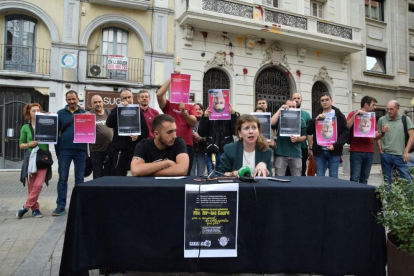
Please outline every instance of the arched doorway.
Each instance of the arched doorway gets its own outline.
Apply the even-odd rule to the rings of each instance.
[[[216,68],[212,68],[207,71],[204,75],[203,82],[203,105],[205,109],[208,107],[208,90],[211,89],[230,89],[230,80],[227,74],[222,70]]]
[[[269,67],[260,72],[256,80],[255,87],[255,99],[262,98],[266,99],[268,103],[268,107],[267,112],[271,112],[273,114],[284,104],[291,94],[289,80],[285,73],[281,70],[276,67]]]
[[[320,96],[322,93],[329,92],[328,88],[324,83],[320,81],[316,81],[313,86],[312,88],[312,92],[311,96],[312,100],[312,117],[313,117],[321,106],[320,101]]]

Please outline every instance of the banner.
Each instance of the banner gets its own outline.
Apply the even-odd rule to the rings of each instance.
[[[74,114],[74,143],[93,143],[93,145],[96,141],[96,118],[95,114]]]
[[[249,114],[256,116],[258,119],[260,123],[261,127],[261,133],[269,142],[271,139],[271,113],[269,112],[254,112]]]
[[[107,62],[107,70],[126,71],[128,70],[128,59],[126,56],[118,55],[108,55]]]
[[[189,97],[190,85],[191,75],[181,74],[171,74],[171,81],[170,102],[173,103],[181,103],[179,102],[189,103]]]
[[[359,114],[355,116],[354,123],[354,137],[356,137],[375,138],[375,126],[376,128],[375,112],[368,112],[361,115]]]
[[[322,120],[318,120],[315,122],[316,126],[317,144],[321,146],[326,146],[333,145],[337,140],[337,122],[336,117],[332,117],[330,118],[326,118]]]
[[[140,108],[138,104],[131,104],[127,106],[120,105],[119,104],[117,109],[118,125],[118,135],[120,136],[139,135],[141,134]]]
[[[36,141],[40,144],[57,144],[58,136],[58,115],[56,114],[52,114],[36,113],[35,116],[35,128],[34,132],[35,134],[34,141]]]
[[[230,90],[226,89],[212,89],[208,91],[209,97],[210,116],[209,117],[210,120],[229,120],[231,119],[231,115],[229,111],[230,107]]]
[[[280,129],[279,127],[280,136],[285,136],[289,137],[293,135],[293,136],[300,137],[301,135],[301,109],[291,109],[283,110],[282,108],[280,115]]]
[[[227,183],[223,184],[197,185],[186,184],[185,202],[184,253],[184,258],[211,257],[237,257],[238,210],[239,192],[239,185],[232,183]]]

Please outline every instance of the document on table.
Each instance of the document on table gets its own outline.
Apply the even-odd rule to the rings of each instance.
[[[155,179],[163,180],[174,179],[184,179],[187,177],[185,176],[179,176],[175,177],[155,177]]]

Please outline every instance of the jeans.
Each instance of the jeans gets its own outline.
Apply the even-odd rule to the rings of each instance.
[[[367,185],[372,165],[374,153],[368,152],[359,152],[354,151],[350,152],[350,181],[359,182]]]
[[[93,179],[95,179],[103,176],[103,169],[104,161],[106,157],[106,151],[100,152],[102,151],[96,151],[92,152],[91,150],[90,155],[92,164],[93,174]]]
[[[329,177],[336,178],[338,178],[338,170],[340,162],[340,156],[335,156],[331,155],[329,151],[325,150],[322,150],[321,154],[317,156],[315,154],[316,168],[316,172],[317,176],[325,176],[326,169],[329,168]]]
[[[59,177],[57,191],[58,196],[56,202],[59,207],[66,207],[67,189],[67,185],[69,173],[70,166],[73,159],[74,166],[75,178],[75,186],[84,182],[84,172],[86,160],[86,151],[78,150],[60,150],[58,157],[58,169]]]
[[[390,183],[392,182],[391,171],[392,173],[392,168],[395,167],[399,173],[401,178],[411,181],[411,177],[408,165],[403,161],[403,157],[398,155],[392,155],[384,152],[381,156],[381,168],[386,182]]]
[[[191,173],[192,176],[203,176],[205,173],[206,166],[206,162],[205,153],[203,153],[198,151],[194,153],[193,163]]]
[[[207,169],[208,175],[212,171],[212,167],[211,156],[207,154],[206,153],[205,157]],[[216,164],[215,171],[218,171],[219,166],[220,162],[220,158],[222,154],[221,151],[220,153],[216,155]],[[214,176],[217,174],[215,172],[211,175]]]

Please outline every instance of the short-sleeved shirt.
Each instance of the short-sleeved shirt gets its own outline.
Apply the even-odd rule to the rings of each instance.
[[[311,118],[310,114],[306,111],[302,109],[301,110],[301,119],[305,122],[305,126],[307,127]],[[301,142],[301,148],[305,148],[306,150],[308,147],[308,143],[306,139],[305,141]]]
[[[174,142],[173,146],[168,147],[163,150],[158,149],[155,144],[154,141],[155,138],[145,139],[139,142],[135,148],[134,157],[139,157],[143,159],[147,163],[157,162],[166,159],[176,162],[176,157],[180,154],[187,153],[187,147],[184,141],[181,137],[177,137]]]
[[[96,115],[96,142],[93,144],[89,144],[89,148],[91,152],[101,152],[106,151],[108,146],[112,140],[113,136],[113,129],[110,128],[106,126],[106,122],[108,115],[106,111],[105,111],[103,115],[96,114],[96,113],[93,109],[89,112]]]
[[[348,151],[355,152],[362,152],[373,153],[374,151],[374,147],[373,142],[374,138],[369,138],[355,137],[353,136],[353,132],[354,131],[350,130],[350,135],[352,135],[351,140],[350,150]],[[348,115],[347,117],[347,121],[351,119],[354,115],[356,111],[351,111]],[[377,131],[377,124],[376,126],[375,125]]]
[[[405,137],[404,128],[400,113],[397,117],[394,121],[387,115],[381,117],[378,122],[378,129],[382,129],[382,126],[388,124],[389,128],[385,135],[381,139],[381,147],[383,151],[389,154],[393,155],[397,155],[402,156],[405,148]],[[414,128],[414,126],[409,117],[406,117],[407,126],[407,130]]]
[[[154,136],[151,125],[152,125],[152,122],[155,117],[155,116],[159,115],[159,112],[156,110],[150,107],[148,107],[145,111],[142,107],[141,109],[144,115],[149,131],[149,137],[147,138],[153,138]]]
[[[186,122],[184,117],[180,110],[179,104],[177,103],[170,103],[167,99],[166,104],[162,110],[165,114],[172,116],[175,120],[177,128],[177,136],[178,136],[182,137],[187,145],[192,146],[193,146],[193,131],[191,126]],[[196,111],[194,106],[190,104],[185,104],[185,110],[186,108],[188,114],[196,117],[197,115]]]

